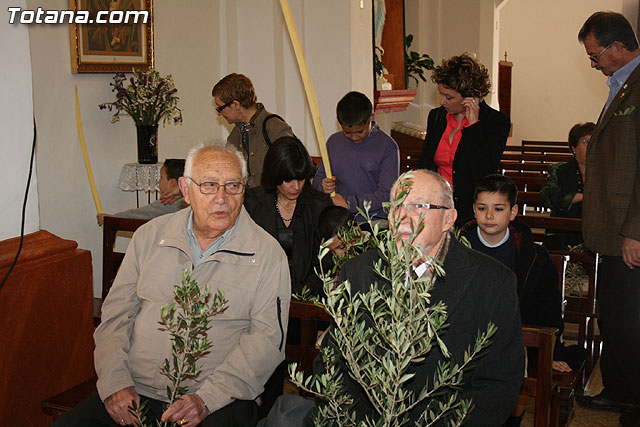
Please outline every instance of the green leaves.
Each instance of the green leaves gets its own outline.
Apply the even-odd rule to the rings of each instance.
[[[456,389],[461,389],[463,374],[490,343],[490,338],[495,332],[495,326],[488,325],[487,331],[480,333],[461,361],[446,360],[439,365],[431,384],[427,381],[419,392],[414,393],[415,365],[423,361],[436,346],[447,358],[450,354],[440,336],[447,328],[447,308],[443,303],[430,301],[435,278],[445,274],[440,262],[424,255],[420,248],[409,243],[425,227],[421,218],[407,242],[398,238],[391,230],[398,229],[402,216],[389,215],[390,230],[381,230],[370,222],[374,231],[368,240],[360,240],[354,232],[347,230],[341,236],[352,237],[358,249],[376,250],[381,258],[372,268],[389,284],[373,283],[367,293],[354,293],[349,282],[335,283],[334,272],[319,272],[319,277],[323,281],[325,296],[315,301],[334,319],[327,338],[331,340],[331,346],[323,346],[320,352],[326,371],[307,378],[293,364],[288,367],[293,382],[302,389],[315,395],[321,402],[314,421],[316,426],[403,426],[409,424],[408,413],[418,405],[425,405],[425,410],[416,425],[432,425],[445,417],[449,425],[461,425],[471,408],[471,402],[458,400]],[[343,385],[346,374],[361,387],[367,400],[374,410],[374,417],[357,420],[354,410],[354,400]],[[396,197],[389,204],[396,212],[411,190],[411,173],[396,185]],[[417,260],[430,262],[429,273],[419,278],[412,272]],[[342,262],[360,252],[354,249]],[[327,255],[327,251],[321,249],[319,259]],[[366,206],[363,217],[370,218]]]
[[[409,52],[409,49],[413,41],[413,35],[410,34],[405,37],[405,72],[407,80],[411,77],[415,82],[417,86],[418,82],[418,78],[424,82],[427,81],[424,75],[425,70],[434,70],[434,60],[427,54],[420,54],[414,51]]]
[[[208,340],[208,332],[212,317],[226,311],[228,301],[224,298],[224,294],[219,290],[212,295],[208,284],[202,291],[196,281],[191,279],[189,270],[185,269],[182,274],[182,283],[174,288],[174,296],[175,302],[161,307],[160,312],[160,330],[170,332],[172,344],[172,353],[171,360],[166,359],[161,363],[160,372],[170,380],[171,384],[166,390],[170,405],[181,396],[188,393],[188,389],[180,384],[189,379],[196,379],[202,370],[197,366],[197,361],[208,353],[213,344]],[[134,404],[129,410],[138,417],[141,426],[146,426],[144,415],[148,409],[144,404],[137,409]],[[166,426],[167,422],[162,423],[158,422],[158,425]]]

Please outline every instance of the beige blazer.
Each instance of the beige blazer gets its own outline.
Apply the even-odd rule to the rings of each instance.
[[[587,162],[583,206],[583,235],[586,245],[592,250],[605,255],[620,256],[623,237],[629,237],[640,241],[640,80],[640,66],[638,66],[629,77],[609,106],[601,115],[591,138],[587,151]]]

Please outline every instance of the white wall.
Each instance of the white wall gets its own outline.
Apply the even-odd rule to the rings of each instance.
[[[518,145],[522,139],[565,140],[572,125],[579,122],[596,121],[608,94],[605,75],[591,68],[583,46],[577,41],[577,34],[585,20],[594,12],[600,10],[611,10],[625,13],[634,27],[637,19],[637,2],[632,6],[628,0],[535,0],[510,0],[500,12],[500,55],[507,51],[509,60],[513,62],[512,103],[513,141]]]
[[[245,73],[253,80],[259,99],[269,110],[284,116],[314,156],[318,149],[296,62],[278,0],[155,0],[155,65],[161,74],[173,73],[185,122],[182,126],[167,125],[159,130],[159,158],[184,157],[189,148],[205,139],[226,137],[230,127],[216,115],[212,105],[211,88],[220,78],[231,72]],[[33,71],[34,104],[40,127],[38,161],[41,227],[62,237],[78,241],[80,247],[92,250],[94,272],[94,293],[98,295],[101,284],[102,231],[95,223],[96,211],[87,179],[76,129],[73,89],[77,84],[85,136],[98,191],[105,211],[114,212],[135,207],[135,196],[116,188],[122,164],[136,161],[135,129],[131,120],[124,116],[118,124],[110,124],[109,113],[98,109],[97,104],[113,99],[109,84],[112,74],[70,74],[69,29],[67,25],[33,25],[29,28]],[[371,55],[355,64],[351,58],[353,30],[349,25],[353,18],[353,3],[359,4],[359,0],[333,0],[318,2],[314,0],[289,0],[317,96],[324,131],[327,136],[336,131],[335,106],[339,98],[351,88],[354,76],[364,75],[362,69],[371,70]],[[28,8],[67,9],[68,0],[27,0]],[[371,34],[370,20],[365,19],[359,31]],[[372,13],[368,1],[360,14]]]
[[[466,52],[476,53],[477,57],[489,70],[490,74],[494,74],[494,52],[493,48],[494,32],[494,0],[413,0],[405,2],[405,34],[414,34],[414,40],[410,50],[428,54],[433,58],[436,65],[446,58]],[[407,121],[426,127],[427,115],[431,108],[440,106],[436,86],[430,81],[431,71],[425,71],[426,82],[420,82],[415,100],[406,111],[381,114],[376,115],[377,120],[385,130],[389,130],[393,121]],[[413,89],[416,83],[410,83]],[[490,103],[490,96],[486,100]]]
[[[0,99],[4,100],[0,106],[0,126],[2,133],[0,140],[0,150],[2,162],[0,169],[0,180],[3,184],[2,201],[0,205],[0,241],[9,238],[19,236],[20,232],[22,208],[28,174],[33,134],[31,72],[31,64],[29,52],[28,26],[19,24],[9,25],[7,15],[0,27],[0,38],[2,42],[0,48],[1,56],[5,59],[0,70]],[[39,227],[36,169],[34,165],[26,212],[25,223],[25,234],[37,231]],[[25,8],[25,1],[13,1],[12,6]]]

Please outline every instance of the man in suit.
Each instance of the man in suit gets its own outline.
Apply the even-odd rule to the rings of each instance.
[[[399,239],[409,240],[421,220],[425,226],[415,237],[412,243],[421,248],[422,253],[443,263],[445,275],[438,278],[432,291],[432,303],[443,301],[447,307],[448,327],[440,336],[451,354],[452,359],[460,363],[467,348],[474,343],[479,331],[485,331],[490,321],[498,327],[485,354],[474,362],[474,367],[464,374],[458,397],[462,399],[471,399],[474,407],[466,424],[476,426],[499,426],[507,419],[516,401],[521,385],[525,365],[515,275],[502,264],[459,243],[450,231],[457,217],[450,186],[444,178],[432,171],[420,170],[412,172],[410,191],[401,206],[391,210],[389,217],[393,231]],[[341,280],[349,280],[354,292],[367,292],[373,283],[389,284],[376,274],[373,265],[379,258],[377,251],[370,251],[344,263],[341,269]],[[432,383],[438,364],[446,360],[436,345],[422,362],[416,364],[410,371],[415,375],[408,386],[415,394],[422,388],[427,380]],[[343,379],[347,390],[356,402],[355,408],[358,419],[363,419],[367,414],[375,416],[362,388],[345,373]],[[417,260],[413,268],[418,277],[432,273],[433,260]],[[413,422],[425,411],[424,402],[408,413]],[[403,174],[392,188],[392,195],[398,191],[398,182],[408,178]],[[317,357],[315,370],[322,369],[321,360]],[[325,339],[324,345],[335,345],[331,339]],[[402,219],[397,224],[394,220],[399,215]],[[440,420],[439,426],[447,421]],[[342,371],[347,368],[340,364]]]
[[[597,12],[588,18],[579,32],[578,39],[584,46],[592,67],[608,76],[609,95],[587,148],[587,162],[583,204],[583,234],[586,245],[593,251],[602,254],[598,288],[599,295],[600,325],[604,346],[601,362],[604,391],[599,395],[583,400],[584,405],[594,408],[633,412],[623,415],[620,420],[623,425],[640,425],[640,315],[640,204],[640,66],[640,51],[636,37],[630,24],[621,14],[613,12]]]

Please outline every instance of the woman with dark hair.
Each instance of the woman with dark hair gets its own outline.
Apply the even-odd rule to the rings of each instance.
[[[548,169],[549,175],[540,192],[540,197],[543,205],[551,210],[552,217],[582,218],[582,206],[584,182],[586,169],[586,157],[587,147],[596,124],[592,122],[575,124],[570,131],[568,139],[568,144],[575,157],[568,162],[550,165]],[[551,230],[547,230],[544,245],[548,249],[560,250],[583,242],[581,232],[566,232]]]
[[[261,186],[246,190],[244,205],[254,221],[278,240],[288,257],[291,275],[292,291],[297,294],[306,285],[315,296],[322,292],[322,282],[315,276],[313,265],[317,263],[317,259],[320,243],[316,230],[319,215],[324,207],[333,205],[329,195],[311,188],[309,180],[315,173],[315,166],[303,144],[296,137],[282,137],[273,142],[266,154],[261,180]]]
[[[477,182],[487,175],[498,172],[502,155],[510,130],[510,120],[508,116],[489,107],[482,99],[490,92],[491,85],[488,72],[485,66],[468,54],[464,54],[443,60],[435,69],[430,79],[437,85],[441,100],[441,107],[434,109],[428,115],[427,132],[418,164],[418,168],[432,170],[443,176],[452,185],[455,207],[458,212],[457,224],[462,224],[474,215],[472,209],[474,189]]]

